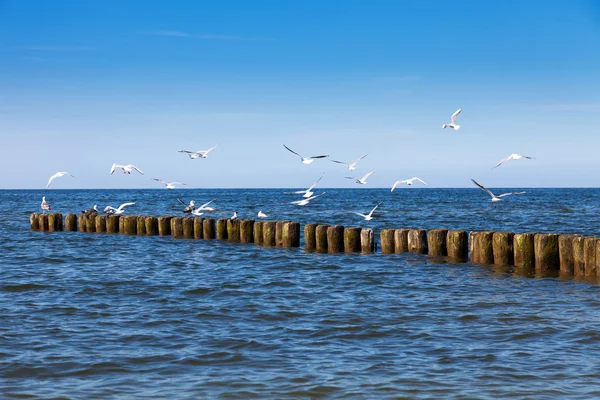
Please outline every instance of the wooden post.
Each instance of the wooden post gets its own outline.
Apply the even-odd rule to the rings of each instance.
[[[171,222],[172,216],[164,216],[158,218],[158,231],[160,236],[170,236],[171,234]]]
[[[514,259],[514,266],[528,269],[536,267],[535,266],[534,237],[534,233],[524,233],[520,234],[515,234],[513,237]]]
[[[370,254],[374,253],[374,234],[373,229],[367,228],[363,228],[360,235],[361,247],[361,252],[364,254]]]
[[[48,216],[48,224],[49,232],[58,232],[63,230],[62,215],[61,213],[50,213]]]
[[[395,229],[384,229],[380,231],[380,236],[381,250],[382,254],[391,254],[395,253]]]
[[[146,234],[147,236],[151,236],[158,235],[159,233],[158,218],[157,218],[153,216],[148,216],[145,218]]]
[[[597,239],[596,242],[596,254],[595,258],[596,264],[596,277],[599,277],[600,279],[600,239]]]
[[[197,239],[203,239],[203,223],[204,219],[199,217],[194,217],[193,219],[194,227],[193,225],[194,231],[194,238]]]
[[[66,215],[65,222],[65,230],[70,232],[74,232],[77,231],[77,217],[74,213],[70,213]],[[39,230],[39,225],[38,228]]]
[[[433,229],[427,232],[428,251],[428,255],[436,257],[444,257],[448,255],[447,248],[447,237],[448,229]]]
[[[253,227],[253,232],[254,244],[258,245],[262,245],[263,243],[263,221],[255,221]]]
[[[304,233],[305,249],[307,250],[314,251],[316,248],[316,230],[317,224],[312,223],[310,224],[306,224],[304,227]]]
[[[344,252],[361,252],[361,227],[345,227],[344,230],[344,238],[343,236],[344,244]]]
[[[203,238],[206,239],[215,239],[215,220],[212,218],[208,218],[210,219],[205,219],[203,223]]]
[[[573,240],[575,237],[575,235],[559,235],[558,240],[559,256],[560,270],[561,274],[568,276],[572,276],[574,273],[574,263],[573,244]]]
[[[95,219],[97,214],[93,213],[90,213],[86,214],[82,214],[84,218],[85,224],[85,232],[91,233],[95,232]]]
[[[106,225],[106,216],[102,215],[97,215],[95,219],[95,231],[99,233],[106,233],[107,228]]]
[[[276,244],[275,232],[276,230],[276,222],[270,221],[267,221],[263,222],[263,245],[268,246],[275,246]]]
[[[328,253],[336,253],[343,252],[344,250],[343,238],[344,232],[344,227],[340,225],[335,226],[330,226],[327,230]]]
[[[597,275],[596,268],[596,237],[585,237],[584,242],[584,259],[585,261],[584,266],[585,272],[585,276],[590,277],[594,277]]]
[[[253,243],[254,241],[254,236],[253,238],[254,230],[254,225],[255,221],[253,220],[241,220],[240,223],[240,242],[243,243]]]
[[[33,213],[31,214],[30,215],[30,226],[32,231],[38,231],[39,229],[39,213]]]
[[[125,232],[124,228],[125,218],[127,216],[120,216],[119,220],[118,221],[119,231],[117,231],[121,234],[124,234]]]
[[[183,221],[184,217],[173,217],[170,222],[171,226],[171,236],[179,238],[183,237]]]
[[[471,250],[470,261],[474,263],[487,264],[494,264],[493,248],[492,241],[494,232],[490,231],[482,231],[480,232],[471,232]]]
[[[300,247],[300,224],[297,222],[285,222],[283,226],[282,233],[282,246],[287,248],[292,247]]]
[[[216,238],[219,240],[226,240],[228,239],[227,224],[227,219],[223,218],[221,218],[216,221]]]
[[[145,236],[146,234],[146,227],[145,223],[146,217],[144,216],[138,216],[136,221],[137,229],[137,235],[140,236]]]
[[[286,222],[292,222],[288,220],[284,220],[282,221],[278,221],[277,220],[275,229],[276,245],[278,247],[282,247],[283,245],[283,227]]]
[[[115,234],[119,233],[120,218],[122,218],[120,216],[116,215],[108,215],[106,221],[106,232],[108,233]]]
[[[584,245],[585,237],[579,236],[577,236],[572,239],[573,263],[574,265],[574,276],[579,277],[585,276],[585,268]]]
[[[316,244],[316,251],[320,253],[328,253],[328,233],[329,225],[318,225],[315,230]]]
[[[513,266],[514,264],[514,251],[513,242],[514,232],[494,232],[492,240],[493,254],[494,264],[500,265]]]
[[[235,243],[240,242],[240,220],[238,219],[233,220],[229,219],[227,221],[227,237],[230,242],[234,242]]]
[[[189,217],[184,217],[182,221],[183,227],[182,226],[183,233],[183,237],[186,238],[190,239],[194,238],[194,223],[193,218]]]
[[[467,262],[468,260],[469,241],[467,232],[463,230],[450,230],[447,234],[447,243],[446,241],[448,256],[452,261],[457,262]]]
[[[43,214],[38,214],[38,219],[39,231],[46,232],[48,232],[49,231],[48,214],[45,214],[41,213]]]
[[[542,272],[559,271],[560,268],[558,246],[558,235],[554,234],[534,234],[534,241],[535,263],[536,272]]]
[[[405,253],[409,251],[408,246],[408,235],[409,229],[396,229],[394,232],[394,252],[399,254],[400,253]]]
[[[86,230],[86,219],[84,214],[78,214],[77,217],[77,224],[79,232],[85,232]]]
[[[410,229],[408,233],[408,245],[409,251],[413,253],[426,254],[428,253],[427,232],[422,229]]]
[[[123,233],[126,235],[137,235],[137,216],[126,216],[121,218],[122,220],[123,218],[123,226],[124,228]]]

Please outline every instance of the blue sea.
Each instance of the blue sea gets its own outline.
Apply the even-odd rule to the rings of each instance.
[[[281,203],[299,199],[281,189],[94,190],[0,191],[0,398],[71,399],[177,399],[222,398],[226,399],[473,398],[558,398],[587,399],[600,397],[600,286],[594,281],[540,275],[507,267],[447,263],[419,255],[314,254],[300,249],[269,248],[213,241],[68,232],[54,233],[30,232],[29,213],[38,211],[42,196],[46,196],[54,211],[66,213],[134,201],[125,215],[180,215],[182,206],[175,199],[203,203],[215,198],[213,205],[221,210],[207,215],[214,218],[229,217],[236,209],[242,219],[254,218],[260,209],[271,219],[370,227],[378,234],[381,228],[435,228],[570,233],[600,236],[600,189],[526,189],[526,195],[507,197],[492,209],[489,196],[479,189],[371,189],[355,189],[323,189],[327,193],[304,207]],[[349,212],[366,213],[382,201],[370,223]]]

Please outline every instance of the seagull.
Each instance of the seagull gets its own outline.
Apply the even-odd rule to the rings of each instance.
[[[296,191],[292,192],[284,192],[284,194],[303,194],[303,197],[307,198],[312,196],[315,193],[311,190],[315,188],[318,183],[322,178],[324,175],[323,173],[321,176],[312,186],[305,190]]]
[[[46,199],[44,196],[42,199],[41,208],[43,211],[43,212],[51,210],[50,205],[46,200]]]
[[[412,185],[414,181],[418,181],[426,185],[429,185],[418,177],[414,177],[410,179],[396,181],[391,189],[391,192],[393,192],[398,185],[405,183],[409,186],[411,186]]]
[[[125,209],[125,207],[130,206],[136,204],[133,202],[127,202],[129,203],[125,203],[121,204],[118,208],[111,207],[113,206],[108,206],[104,209],[104,213],[106,214],[117,215],[124,213]]]
[[[186,213],[191,213],[195,208],[195,201],[193,200],[190,201],[189,205],[186,205],[182,200],[178,199],[176,200],[186,207],[184,208],[183,212]]]
[[[350,212],[352,213],[361,216],[367,221],[369,221],[373,219],[372,215],[373,215],[374,212],[379,206],[382,202],[380,202],[368,213],[370,214],[364,214],[356,212]]]
[[[75,178],[75,176],[67,172],[58,172],[51,176],[47,184],[46,188],[48,188],[51,182],[56,178],[61,177],[67,175],[71,176],[71,177]]]
[[[178,152],[186,153],[190,158],[190,159],[203,158],[207,158],[209,153],[210,152],[216,148],[217,148],[219,144],[216,145],[207,150],[202,150],[195,152],[190,151],[186,150],[179,150]]]
[[[451,123],[449,124],[443,124],[442,128],[446,128],[449,127],[455,130],[459,130],[460,129],[460,125],[456,125],[456,120],[458,115],[461,113],[462,109],[458,109],[451,117]]]
[[[375,170],[368,173],[361,178],[359,179],[352,177],[346,177],[346,179],[351,179],[356,181],[356,183],[361,184],[366,184],[367,182],[368,177],[374,173],[375,172],[376,172]]]
[[[357,160],[350,164],[345,163],[341,161],[331,160],[333,162],[347,166],[349,171],[352,171],[356,169],[356,164],[368,155],[370,153],[368,153],[357,159]]]
[[[300,200],[287,203],[283,203],[286,204],[293,204],[301,206],[305,206],[306,205],[312,200],[326,193],[324,192],[317,195],[311,196],[311,197]]]
[[[138,172],[143,175],[143,173],[140,169],[135,166],[130,164],[128,165],[122,165],[115,163],[114,163],[111,168],[110,174],[112,175],[114,173],[116,169],[120,168],[123,170],[124,174],[130,174],[134,170]]]
[[[284,144],[283,146],[289,151],[299,156],[304,164],[310,164],[315,160],[313,159],[322,158],[326,158],[330,156],[328,155],[322,155],[318,156],[304,157],[301,155],[295,152],[289,148]]]
[[[267,215],[260,210],[259,210],[258,214],[258,218],[267,218]]]
[[[175,186],[173,185],[186,185],[185,183],[177,182],[167,182],[160,179],[152,178],[152,180],[157,181],[163,183],[166,187],[166,189],[175,189]]]
[[[210,204],[216,200],[217,199],[214,199],[202,205],[190,213],[196,216],[200,216],[204,214],[203,210],[204,211],[213,211],[214,209],[210,207],[206,207]]]
[[[514,153],[510,155],[502,160],[495,166],[492,169],[496,168],[505,162],[509,161],[510,160],[518,160],[522,158],[531,159],[536,159],[533,157],[526,156],[519,154]]]
[[[234,220],[237,219],[238,215],[237,216],[237,212],[236,210],[231,218],[230,216],[230,220]]]
[[[500,201],[502,197],[508,196],[511,195],[518,195],[527,193],[525,192],[511,192],[502,194],[498,196],[494,195],[491,191],[487,189],[475,181],[475,180],[471,179],[473,183],[486,192],[493,198],[491,199],[492,203],[496,203]]]
[[[98,205],[94,205],[93,208],[82,211],[82,213],[88,215],[92,214],[96,214],[98,213],[97,206]]]

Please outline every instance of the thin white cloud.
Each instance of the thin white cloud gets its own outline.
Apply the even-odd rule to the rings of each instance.
[[[190,33],[181,31],[163,30],[157,30],[153,31],[142,31],[137,33],[143,35],[188,38],[208,40],[218,40],[241,41],[263,41],[274,40],[270,38],[256,37],[249,37],[237,35],[226,35],[203,33],[198,34],[196,33]]]

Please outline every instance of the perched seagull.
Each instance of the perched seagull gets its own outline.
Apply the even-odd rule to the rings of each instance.
[[[304,157],[289,148],[284,144],[283,146],[289,151],[299,156],[304,164],[310,164],[315,160],[313,159],[322,158],[326,158],[330,156],[328,155],[322,155],[318,156]]]
[[[331,160],[332,162],[340,164],[347,166],[348,170],[351,171],[355,170],[356,168],[356,164],[368,155],[370,153],[368,153],[357,159],[357,160],[350,164],[345,163],[341,161]]]
[[[114,163],[111,168],[110,174],[112,175],[115,171],[115,170],[119,168],[123,170],[124,174],[130,174],[134,170],[138,172],[143,175],[143,173],[140,169],[135,166],[130,164],[128,165],[122,165],[115,163]]]
[[[187,204],[182,201],[183,200],[177,199],[178,202],[185,206],[184,210],[182,211],[185,213],[191,213],[195,208],[195,201],[193,200],[190,201],[189,205],[185,205]]]
[[[418,181],[426,185],[429,185],[418,177],[414,177],[410,179],[396,181],[391,189],[391,192],[393,192],[398,185],[405,183],[409,186],[410,186],[415,182],[413,181]]]
[[[258,218],[267,218],[267,215],[260,210],[259,210],[258,214]]]
[[[462,109],[458,109],[451,117],[451,123],[449,124],[443,124],[443,126],[442,126],[444,129],[448,127],[449,127],[455,130],[459,130],[460,129],[460,125],[457,125],[456,122],[457,116],[461,113]]]
[[[200,216],[204,214],[204,211],[213,211],[214,209],[210,207],[206,207],[210,204],[216,200],[217,199],[214,199],[202,205],[196,209],[191,212],[191,214],[196,216]]]
[[[118,208],[111,207],[113,206],[108,206],[104,209],[104,213],[109,214],[118,215],[124,213],[124,209],[128,206],[135,205],[135,203],[133,202],[127,202],[129,203],[125,203],[121,204]]]
[[[375,172],[376,172],[375,170],[368,173],[361,178],[359,179],[352,177],[346,177],[346,179],[351,179],[356,181],[356,183],[361,184],[366,184],[367,182],[368,177],[374,173]]]
[[[495,166],[492,169],[496,168],[505,162],[509,161],[510,160],[518,160],[522,158],[531,159],[535,159],[535,158],[514,153],[510,155],[502,160]]]
[[[166,189],[175,189],[175,186],[173,185],[186,185],[185,183],[177,182],[167,182],[160,179],[152,178],[152,180],[157,181],[163,183],[166,187]]]
[[[43,212],[51,210],[50,205],[46,200],[44,196],[42,199],[41,208],[43,211]]]
[[[296,191],[292,192],[284,192],[284,194],[303,194],[303,197],[307,198],[312,196],[315,193],[311,190],[315,188],[318,183],[322,178],[324,175],[323,173],[321,176],[312,186],[305,190]]]
[[[356,212],[350,212],[352,213],[361,216],[367,221],[369,221],[373,219],[372,215],[373,215],[374,212],[379,206],[382,202],[380,202],[368,213],[370,214],[364,214]]]
[[[301,206],[303,206],[307,205],[310,201],[326,193],[324,192],[317,195],[312,196],[308,198],[306,198],[302,200],[295,201],[287,203],[285,204],[293,204]]]
[[[494,195],[491,191],[487,189],[475,181],[475,180],[471,179],[473,183],[486,192],[493,198],[491,199],[492,203],[496,203],[500,201],[502,197],[508,196],[511,195],[518,195],[527,193],[525,192],[511,192],[502,194],[498,196]]]
[[[203,158],[207,158],[209,153],[213,150],[218,147],[218,144],[207,150],[202,150],[195,152],[184,150],[179,150],[178,152],[186,153],[190,158],[190,159]]]
[[[56,178],[61,177],[67,175],[71,176],[71,177],[75,178],[75,176],[67,172],[57,172],[57,173],[51,176],[47,184],[46,188],[48,188],[51,182]]]
[[[232,217],[230,217],[230,220],[234,220],[237,219],[238,215],[237,216],[237,211],[234,211],[234,213]]]
[[[94,205],[93,208],[82,211],[82,213],[87,215],[92,214],[97,214],[98,212],[97,205]]]

